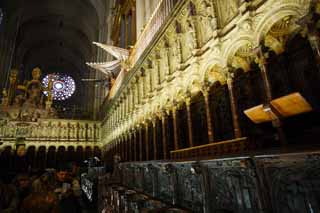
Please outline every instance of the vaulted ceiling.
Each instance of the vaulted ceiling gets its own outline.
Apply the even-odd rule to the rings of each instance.
[[[76,94],[68,101],[74,104],[80,104],[83,100],[86,87],[80,79],[88,76],[89,71],[85,64],[86,60],[90,62],[95,53],[95,50],[92,41],[97,41],[98,37],[99,28],[105,17],[105,13],[106,9],[105,0],[4,0],[5,7],[10,17],[11,23],[10,29],[18,28],[18,32],[16,35],[16,41],[15,52],[13,60],[13,66],[18,67],[23,71],[22,78],[29,79],[33,68],[38,66],[42,69],[43,74],[55,72],[66,73],[74,78],[78,88]]]

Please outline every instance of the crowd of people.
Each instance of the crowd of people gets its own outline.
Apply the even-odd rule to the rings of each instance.
[[[82,197],[81,188],[79,182],[79,168],[74,164],[72,168],[62,167],[58,169],[50,169],[40,172],[39,171],[35,172],[23,173],[17,174],[15,178],[11,181],[8,174],[2,171],[1,170],[0,189],[0,213],[65,213],[63,212],[71,213],[83,213],[83,207],[84,203]]]

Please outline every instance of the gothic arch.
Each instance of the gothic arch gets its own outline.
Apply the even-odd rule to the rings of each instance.
[[[254,38],[252,37],[246,36],[242,36],[244,37],[240,37],[233,41],[229,43],[231,45],[229,45],[224,49],[223,56],[226,60],[226,63],[229,64],[232,59],[237,53],[240,48],[245,48],[249,50],[252,50],[254,46],[257,46],[254,43]]]
[[[203,81],[206,82],[207,82],[211,85],[218,81],[219,82],[222,84],[224,84],[226,81],[226,79],[223,73],[222,74],[222,70],[223,68],[218,64],[214,64],[207,68],[207,69],[203,77]]]
[[[256,38],[256,43],[259,44],[261,40],[265,37],[273,25],[279,21],[280,20],[286,17],[291,16],[295,18],[303,17],[309,10],[310,5],[310,1],[308,0],[304,0],[296,1],[292,0],[290,1],[285,1],[287,2],[280,1],[271,6],[274,8],[270,10],[262,17],[261,18],[257,17],[255,18],[259,21],[258,22],[255,28],[256,30],[254,34]]]

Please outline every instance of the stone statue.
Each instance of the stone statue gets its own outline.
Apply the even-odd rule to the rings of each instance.
[[[95,126],[95,139],[99,139],[100,135],[100,131],[99,127]]]
[[[9,86],[8,97],[9,103],[10,105],[13,100],[14,99],[17,85],[17,82],[18,70],[14,69],[12,69],[10,73],[9,80]]]
[[[92,139],[93,137],[93,131],[92,126],[89,126],[88,129],[88,139]]]
[[[86,137],[86,127],[84,126],[81,127],[82,131],[82,139],[85,139]]]
[[[229,1],[221,0],[217,0],[218,13],[219,17],[220,27],[224,27],[238,12],[239,0],[227,0]]]
[[[33,77],[32,81],[39,81],[39,79],[41,75],[41,71],[39,67],[37,67],[33,69],[32,72],[32,79]]]
[[[67,139],[68,137],[68,131],[66,126],[65,125],[61,128],[63,128],[62,131],[62,138]]]
[[[76,138],[76,134],[75,127],[76,126],[72,125],[70,127],[70,138],[75,139]]]
[[[2,106],[8,106],[8,102],[9,104],[8,99],[8,94],[6,89],[5,87],[2,91],[2,103],[1,101]]]

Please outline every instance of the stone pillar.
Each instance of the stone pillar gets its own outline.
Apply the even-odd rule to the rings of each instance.
[[[132,145],[133,139],[132,141],[133,136],[131,132],[129,132],[128,148],[128,161],[132,161]]]
[[[121,135],[121,142],[120,140],[121,144],[122,156],[122,160],[125,161],[125,140],[123,135]]]
[[[133,160],[136,161],[137,161],[137,151],[136,147],[137,139],[137,135],[136,130],[134,130],[133,135],[133,143],[134,149],[133,147],[134,156]]]
[[[143,147],[142,149],[143,143],[142,132],[142,128],[143,127],[139,126],[139,160],[142,161],[143,161]]]
[[[145,147],[146,153],[146,159],[148,162],[149,158],[149,127],[148,129],[149,125],[146,121],[145,128],[145,145],[146,149]]]
[[[161,119],[162,127],[162,137],[163,153],[164,159],[168,159],[167,146],[167,139],[166,134],[167,136],[166,127],[166,117],[165,113],[162,113]]]
[[[174,136],[174,150],[178,150],[179,148],[178,134],[177,121],[177,113],[176,109],[177,110],[175,106],[172,111],[173,115],[173,120]]]
[[[187,98],[186,101],[187,113],[188,123],[188,127],[189,143],[189,147],[193,147],[193,134],[192,129],[193,131],[192,122],[191,111],[190,106],[191,102],[191,98]]]
[[[231,108],[234,131],[234,134],[235,138],[240,138],[241,136],[241,132],[238,115],[236,101],[234,94],[233,81],[233,79],[231,75],[228,75],[227,78],[227,83],[229,94]]]
[[[123,142],[124,150],[124,161],[127,161],[128,160],[127,155],[128,151],[127,146],[127,136],[125,135],[122,137],[124,138]]]
[[[156,133],[157,135],[156,128],[156,122],[154,121],[152,121],[153,129],[153,146],[154,154],[153,152],[154,156],[154,160],[158,159],[157,158],[157,137]]]
[[[203,93],[205,102],[206,114],[207,121],[208,135],[209,143],[214,142],[214,138],[213,125],[211,119],[211,113],[209,101],[209,91],[207,90],[206,89]]]

